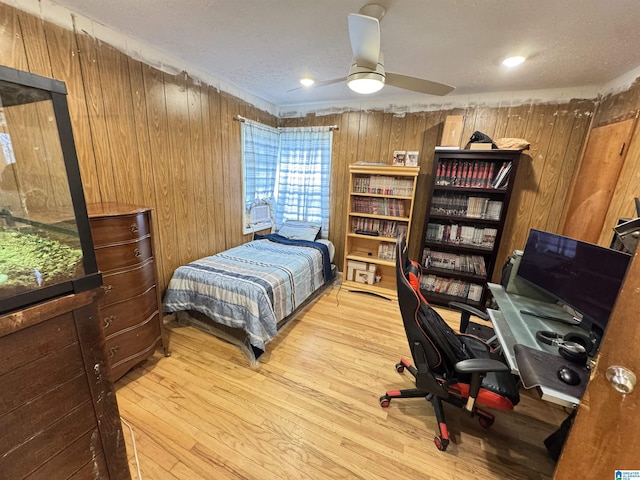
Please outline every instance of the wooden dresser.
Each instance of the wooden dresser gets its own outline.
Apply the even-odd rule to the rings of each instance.
[[[151,209],[132,205],[113,203],[87,205],[98,268],[103,274],[103,287],[105,294],[98,304],[105,338],[106,350],[113,382],[117,380],[129,370],[153,354],[158,345],[163,345],[165,356],[169,356],[168,346],[163,327],[160,293],[157,287],[157,273],[154,250],[152,216]]]
[[[53,299],[12,313],[0,315],[0,444],[0,479],[99,479],[120,480],[131,479],[115,392],[111,381],[103,347],[104,341],[97,317],[97,298],[103,295],[99,288]]]

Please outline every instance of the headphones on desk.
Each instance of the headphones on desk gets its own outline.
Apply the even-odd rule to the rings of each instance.
[[[550,331],[536,331],[536,339],[542,343],[553,346],[557,346],[559,354],[565,359],[573,363],[582,365],[586,363],[589,354],[594,346],[593,339],[577,332],[571,332],[565,335]]]

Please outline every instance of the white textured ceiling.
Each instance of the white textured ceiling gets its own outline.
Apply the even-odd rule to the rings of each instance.
[[[640,65],[640,0],[379,0],[388,10],[381,23],[382,48],[387,71],[416,76],[457,86],[451,95],[591,86],[601,86]],[[299,86],[298,78],[306,74],[322,80],[346,76],[351,60],[351,53],[347,28],[347,14],[357,12],[366,1],[356,0],[54,0],[58,4],[162,51],[217,78],[278,106],[362,101],[362,96],[352,92],[343,84],[286,93]],[[408,92],[388,86],[367,99],[390,101],[406,97]],[[513,54],[525,55],[529,61],[510,71],[499,64],[503,58]]]

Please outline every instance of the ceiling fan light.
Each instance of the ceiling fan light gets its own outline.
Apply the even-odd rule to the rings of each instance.
[[[360,94],[368,94],[375,93],[384,87],[384,76],[374,72],[368,73],[356,73],[349,76],[347,82],[350,89]]]
[[[303,77],[299,79],[300,84],[301,84],[306,87],[312,86],[315,82],[315,81],[313,78],[309,77]]]

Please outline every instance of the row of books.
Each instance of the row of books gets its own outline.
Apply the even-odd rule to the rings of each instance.
[[[487,197],[480,197],[470,196],[448,193],[439,193],[433,195],[431,203],[430,214],[443,215],[462,216],[494,220],[499,220],[502,209],[503,202],[499,200],[492,200]]]
[[[404,196],[411,197],[413,192],[413,178],[400,178],[391,176],[375,175],[369,175],[365,176],[355,176],[353,188],[354,193],[366,193],[390,195]]]
[[[479,302],[481,300],[483,289],[481,285],[450,278],[441,277],[434,275],[426,275],[421,278],[420,283],[421,289],[425,291],[443,294]]]
[[[511,169],[511,162],[503,162],[500,168],[496,171],[496,163],[483,161],[465,161],[454,159],[440,159],[437,168],[435,181],[435,185],[480,188],[500,188],[505,186],[508,180],[508,175]]]
[[[476,246],[486,248],[493,248],[497,233],[497,228],[468,226],[457,224],[428,223],[426,235],[426,240],[447,243],[453,243],[463,245]]]
[[[396,245],[392,243],[386,242],[381,242],[378,247],[378,259],[390,260],[395,261],[396,255]]]
[[[381,215],[405,217],[405,200],[389,198],[363,197],[354,197],[352,207],[354,212]]]
[[[393,238],[395,238],[402,234],[406,236],[407,230],[407,224],[389,220],[384,220],[365,218],[353,218],[351,224],[351,230],[353,233],[364,232],[378,236]]]
[[[487,274],[484,257],[480,255],[466,255],[435,251],[426,247],[423,251],[423,265],[427,268],[436,268],[478,275],[486,277]]]

